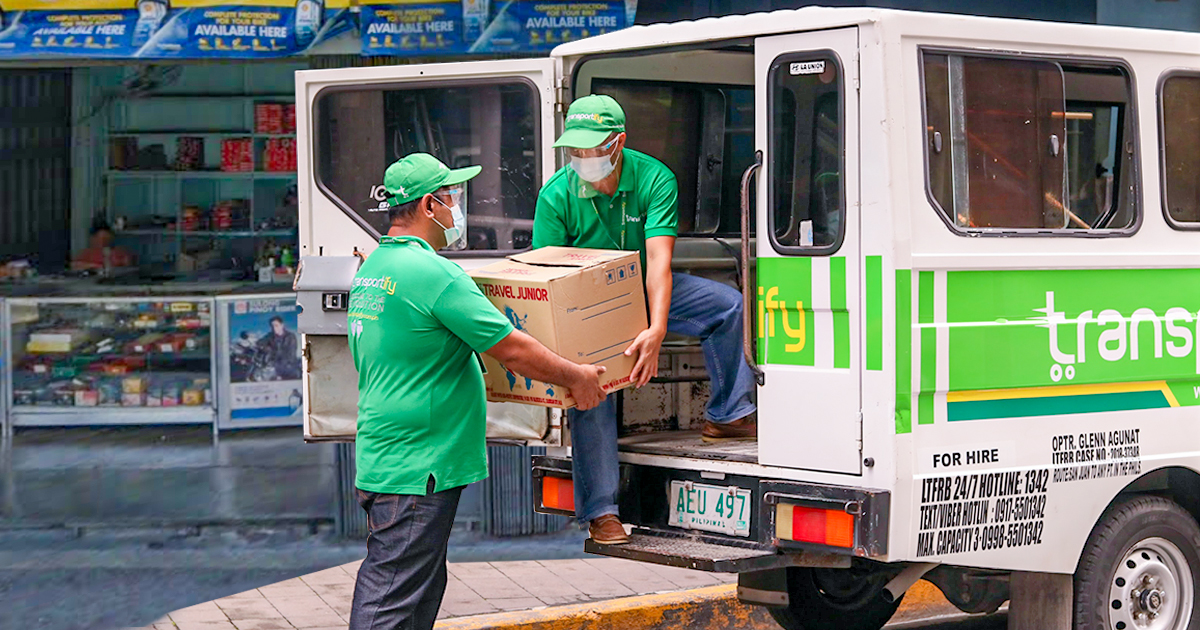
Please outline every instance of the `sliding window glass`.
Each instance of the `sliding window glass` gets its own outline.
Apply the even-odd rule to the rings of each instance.
[[[1178,229],[1200,229],[1200,75],[1176,73],[1167,77],[1162,83],[1160,92],[1164,202],[1168,222]]]
[[[925,99],[925,148],[929,196],[949,226],[961,233],[1087,234],[1129,231],[1137,220],[1129,107],[1130,81],[1124,68],[1110,65],[926,52],[922,56]]]

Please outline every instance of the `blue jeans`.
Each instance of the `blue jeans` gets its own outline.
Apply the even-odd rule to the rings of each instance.
[[[669,332],[700,338],[706,365],[711,379],[711,397],[706,409],[707,419],[719,423],[733,422],[756,411],[753,397],[756,382],[743,357],[742,296],[736,289],[717,282],[686,274],[673,274],[673,285],[667,326]],[[618,457],[618,429],[614,396],[610,396],[598,406],[588,411],[572,410],[570,421],[576,518],[583,524],[604,514],[618,514],[617,496],[619,480]]]
[[[368,515],[367,555],[358,572],[349,622],[349,630],[432,630],[448,583],[446,561],[448,541],[463,486],[434,493],[432,476],[427,496],[385,494],[356,490],[359,502]]]

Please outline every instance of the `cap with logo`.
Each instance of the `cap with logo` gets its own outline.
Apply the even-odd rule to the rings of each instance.
[[[584,149],[597,147],[614,132],[624,132],[626,119],[622,108],[612,97],[605,95],[589,95],[575,100],[569,108],[564,125],[564,132],[552,146]]]
[[[392,206],[398,206],[421,198],[425,195],[436,191],[442,187],[461,183],[471,179],[481,172],[482,166],[469,166],[457,169],[451,169],[432,155],[425,153],[412,153],[395,162],[387,168],[384,178],[384,186],[387,192],[386,201]]]

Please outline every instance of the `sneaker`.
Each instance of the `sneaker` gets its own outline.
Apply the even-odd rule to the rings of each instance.
[[[704,442],[745,441],[757,440],[757,411],[730,423],[717,423],[707,420],[701,432],[701,437]]]
[[[624,527],[618,517],[614,515],[604,515],[590,521],[589,532],[591,539],[600,544],[615,545],[629,543],[629,538]]]

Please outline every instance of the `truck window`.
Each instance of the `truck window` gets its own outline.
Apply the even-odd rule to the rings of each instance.
[[[387,206],[380,187],[386,166],[412,152],[429,152],[453,168],[471,164],[483,165],[483,172],[468,184],[464,209],[468,225],[465,249],[510,251],[528,248],[531,244],[533,211],[541,180],[538,165],[539,145],[535,131],[539,105],[535,86],[522,80],[411,86],[384,85],[350,89],[326,88],[315,101],[316,138],[314,159],[316,180],[323,193],[348,213],[358,215],[380,235],[388,230]]]
[[[1120,67],[925,52],[922,56],[925,99],[925,146],[929,195],[946,222],[957,231],[971,233],[1077,233],[1115,232],[1132,228],[1137,217],[1132,170],[1131,122],[1129,115],[1129,75]]]
[[[736,235],[740,230],[740,180],[743,168],[754,161],[753,118],[753,87],[710,85],[604,78],[595,78],[590,85],[592,93],[609,95],[621,103],[627,114],[628,147],[654,156],[668,166],[676,176],[679,184],[679,231],[681,235]]]
[[[1200,143],[1195,142],[1200,136],[1200,75],[1176,73],[1167,77],[1162,83],[1160,94],[1164,200],[1169,223],[1178,229],[1200,229]]]
[[[773,247],[782,254],[832,254],[839,248],[844,234],[845,215],[842,175],[844,167],[844,135],[841,123],[842,101],[842,74],[838,58],[831,53],[805,53],[797,55],[785,55],[775,60],[769,72],[769,118],[770,122],[769,157],[771,173],[768,190],[771,239]]]

